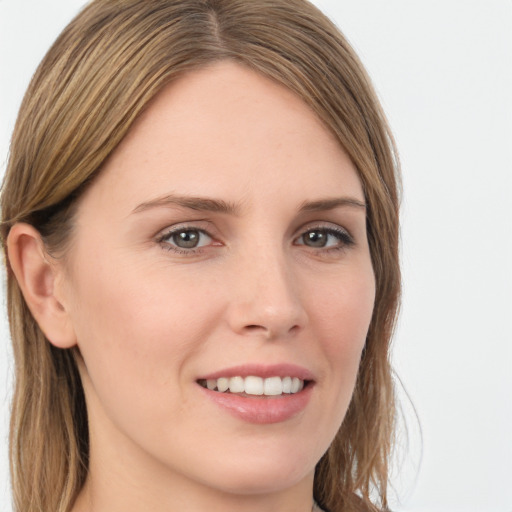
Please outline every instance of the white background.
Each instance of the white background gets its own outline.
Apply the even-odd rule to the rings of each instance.
[[[512,512],[512,45],[512,0],[317,0],[317,4],[336,21],[360,55],[372,77],[396,137],[401,156],[404,179],[402,254],[404,273],[404,298],[401,319],[395,341],[395,365],[417,409],[423,433],[423,457],[417,473],[421,444],[411,407],[404,407],[410,431],[410,453],[394,480],[401,502],[394,509],[406,512]],[[36,65],[58,33],[83,4],[82,0],[0,0],[0,171],[4,170],[10,134],[21,98]],[[6,323],[2,316],[0,324],[0,510],[8,512],[7,426],[11,368]]]

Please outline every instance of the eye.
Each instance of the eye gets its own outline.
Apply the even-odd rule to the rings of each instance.
[[[305,232],[297,239],[296,244],[318,249],[341,249],[354,244],[354,241],[352,237],[348,232],[341,228],[313,228]]]
[[[159,240],[159,242],[167,246],[168,250],[178,250],[191,251],[211,244],[212,239],[205,231],[194,228],[179,228],[165,233]]]

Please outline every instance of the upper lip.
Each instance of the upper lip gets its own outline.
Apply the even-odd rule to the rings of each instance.
[[[310,381],[314,380],[314,376],[312,372],[304,367],[298,365],[286,363],[280,364],[252,364],[244,364],[222,369],[208,374],[202,375],[198,380],[218,379],[224,377],[237,377],[258,376],[263,378],[274,377],[296,377],[304,381]]]

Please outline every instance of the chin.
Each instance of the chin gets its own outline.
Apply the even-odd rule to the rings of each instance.
[[[297,450],[289,449],[285,453],[279,454],[261,452],[252,456],[239,456],[231,463],[225,459],[217,466],[214,478],[210,475],[210,485],[229,493],[243,495],[272,493],[291,488],[308,478],[313,479],[314,471],[317,462],[316,457],[306,456],[298,457]]]
[[[248,495],[269,494],[281,492],[284,490],[292,488],[297,485],[309,476],[313,477],[314,469],[307,473],[294,471],[284,475],[275,471],[263,472],[258,472],[248,471],[243,474],[237,473],[228,475],[220,482],[213,486],[227,493],[238,495]],[[225,484],[229,481],[229,485]]]

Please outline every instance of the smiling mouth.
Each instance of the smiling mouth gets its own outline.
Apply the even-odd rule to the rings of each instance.
[[[309,383],[309,381],[302,380],[296,377],[287,376],[282,378],[277,376],[265,378],[254,376],[240,377],[242,376],[236,376],[232,377],[223,377],[215,379],[201,379],[198,382],[202,387],[220,393],[230,393],[239,394],[243,396],[278,396],[296,394],[303,390]]]

